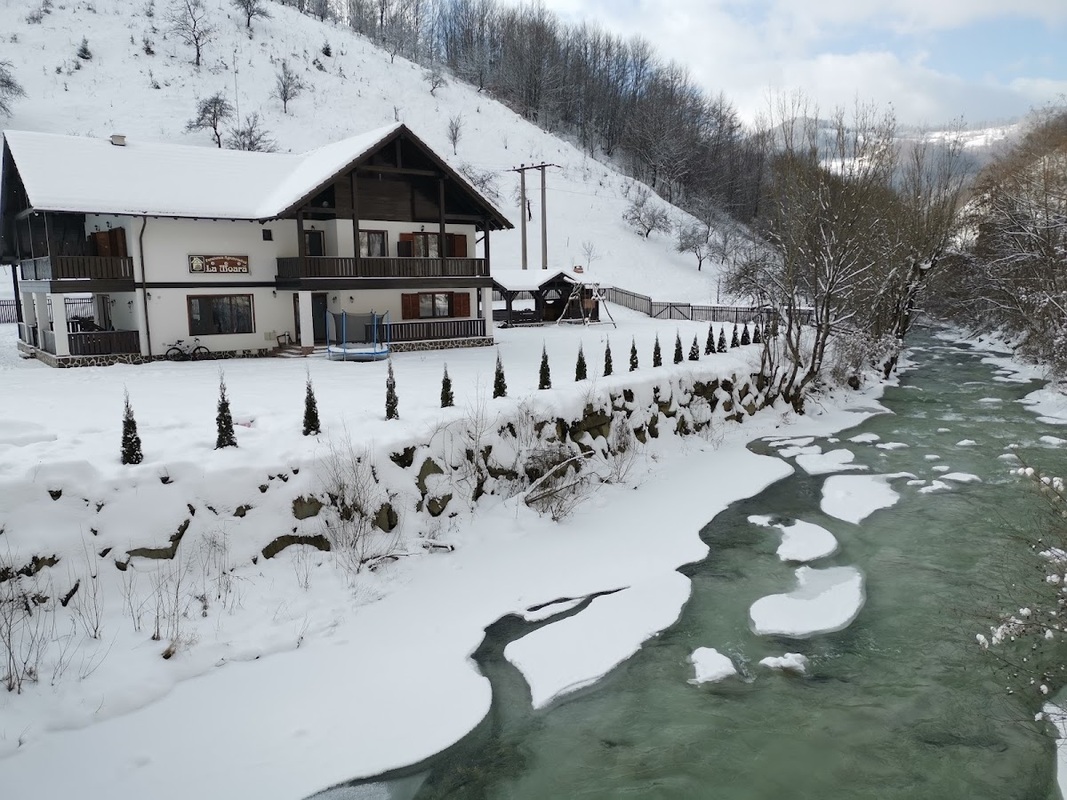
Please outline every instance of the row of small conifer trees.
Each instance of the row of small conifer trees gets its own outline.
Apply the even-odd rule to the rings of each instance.
[[[121,459],[122,464],[140,464],[143,460],[142,443],[137,431],[137,425],[127,391],[125,398],[122,432]],[[224,377],[220,372],[219,396],[216,419],[217,429],[216,449],[238,447]],[[307,377],[303,423],[303,435],[318,435],[321,431],[316,399],[309,373]],[[388,364],[385,407],[387,420],[399,419],[399,402],[391,359]],[[750,339],[747,326],[743,326],[740,335],[735,323],[729,348],[762,343],[764,337],[758,324],[753,326],[753,333]],[[704,355],[728,351],[724,325],[715,339],[714,326],[710,326],[704,348]],[[508,392],[501,357],[497,352],[493,393],[494,398],[505,397]],[[538,390],[551,389],[552,383],[547,350],[543,347],[539,371]],[[441,408],[454,407],[454,395],[446,364],[444,368],[441,389]],[[575,369],[575,381],[587,379],[587,365],[583,350],[580,344]],[[603,373],[605,377],[613,374],[613,363],[609,340],[605,348]],[[629,359],[629,372],[638,369],[639,361],[636,343],[632,338]],[[676,333],[673,362],[679,365],[684,359],[680,333]],[[657,333],[652,354],[653,367],[662,366],[661,347]],[[698,337],[694,335],[687,360],[698,361],[701,355]]]
[[[142,443],[138,433],[136,422],[127,390],[124,397],[124,409],[121,448],[121,464],[140,464],[143,460]],[[217,433],[215,449],[238,446],[224,377],[220,371],[219,396],[216,419]],[[321,431],[316,399],[309,373],[306,382],[305,404],[303,422],[303,435],[318,435]],[[392,370],[390,365],[390,380],[392,377]]]

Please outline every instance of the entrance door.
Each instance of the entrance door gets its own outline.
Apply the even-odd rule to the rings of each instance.
[[[316,230],[304,230],[305,244],[305,252],[308,257],[320,257],[325,255],[325,245],[324,232]]]
[[[312,293],[312,304],[314,339],[316,344],[325,343],[327,339],[327,329],[326,322],[328,297],[326,293]]]

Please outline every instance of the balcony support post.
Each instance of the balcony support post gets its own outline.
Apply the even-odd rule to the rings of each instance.
[[[69,329],[66,315],[65,294],[48,294],[52,307],[52,327],[54,338],[56,356],[70,356]]]

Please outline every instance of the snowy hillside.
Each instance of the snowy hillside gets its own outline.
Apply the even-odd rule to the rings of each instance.
[[[0,0],[2,52],[28,96],[13,101],[13,117],[0,121],[4,128],[101,137],[120,132],[134,139],[214,146],[209,132],[184,130],[200,99],[222,91],[243,117],[256,112],[281,151],[300,152],[400,120],[458,168],[492,173],[501,206],[517,229],[492,238],[494,271],[520,267],[518,173],[508,171],[522,164],[548,162],[559,166],[548,171],[548,262],[552,271],[580,264],[599,281],[667,300],[716,302],[718,290],[717,264],[709,263],[698,273],[694,256],[675,252],[675,237],[654,232],[646,241],[621,220],[636,183],[522,119],[486,95],[452,80],[432,91],[424,68],[388,54],[343,26],[321,22],[270,2],[271,19],[256,19],[249,34],[243,17],[228,0],[210,0],[206,6],[216,33],[204,49],[202,67],[193,68],[193,49],[168,32],[167,3],[129,3],[122,0],[55,2],[38,24],[27,21],[38,5],[17,0]],[[540,267],[540,188],[536,171],[526,174],[530,200],[529,259],[531,267]],[[275,76],[284,58],[308,86],[290,105],[288,115],[274,96]],[[459,118],[463,124],[454,154],[448,135],[449,120]],[[84,36],[92,56],[88,61],[76,55]],[[10,295],[10,279],[0,281],[0,291]],[[587,242],[596,254],[589,260]]]

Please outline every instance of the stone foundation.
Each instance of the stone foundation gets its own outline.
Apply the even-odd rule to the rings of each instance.
[[[49,366],[59,368],[111,366],[117,364],[141,364],[156,361],[166,361],[165,356],[156,354],[151,357],[140,354],[106,354],[86,356],[57,356],[46,351],[32,346],[20,340],[17,344],[20,353],[33,357]],[[270,349],[255,350],[219,351],[211,353],[210,360],[240,358],[258,358],[273,355]]]
[[[429,340],[410,342],[391,343],[388,348],[393,352],[405,352],[426,351],[442,349],[449,349],[493,346],[495,343],[492,337],[472,337],[472,338]]]

